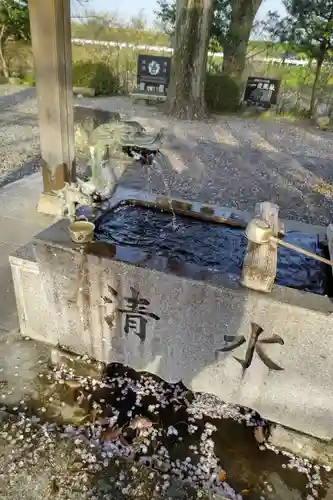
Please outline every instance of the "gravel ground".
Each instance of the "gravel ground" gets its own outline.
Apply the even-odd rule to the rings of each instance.
[[[36,110],[35,88],[0,85],[0,186],[4,185],[39,169],[40,154],[39,137],[39,131]]]
[[[110,98],[89,98],[76,100],[82,105],[92,106],[114,111],[118,110],[127,118],[136,118],[148,129],[166,128],[166,140],[163,151],[164,155],[160,163],[149,169],[136,165],[126,170],[119,182],[124,185],[187,198],[234,207],[243,210],[252,209],[257,201],[269,200],[280,205],[282,217],[295,219],[316,224],[326,225],[332,220],[333,176],[333,137],[331,133],[302,128],[287,122],[275,122],[257,118],[223,117],[215,118],[204,123],[180,122],[168,119],[152,106],[134,105],[129,98],[114,97]],[[0,137],[1,157],[0,186],[39,168],[39,145],[35,89],[2,85],[0,89]]]

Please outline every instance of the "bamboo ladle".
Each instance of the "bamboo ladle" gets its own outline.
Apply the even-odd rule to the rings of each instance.
[[[248,224],[245,230],[245,235],[247,239],[251,242],[258,244],[264,244],[269,242],[273,242],[300,253],[329,265],[333,266],[333,261],[329,260],[325,258],[308,251],[302,248],[287,242],[280,238],[274,236],[273,231],[271,227],[267,222],[260,219],[252,219]]]

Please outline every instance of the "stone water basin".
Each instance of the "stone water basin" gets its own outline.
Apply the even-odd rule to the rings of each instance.
[[[95,236],[96,240],[116,245],[119,254],[122,248],[130,260],[130,254],[136,260],[147,256],[151,257],[156,256],[164,257],[180,265],[192,264],[197,267],[213,272],[223,273],[232,279],[239,280],[247,246],[247,241],[242,228],[162,211],[149,207],[130,205],[121,205],[99,218],[96,227]],[[327,265],[289,249],[279,246],[278,253],[276,284],[321,295],[330,295],[331,270]],[[324,248],[320,245],[318,235],[297,231],[287,231],[284,237],[285,241],[294,244],[323,257],[327,256]]]
[[[183,382],[190,390],[212,394],[225,401],[254,409],[266,419],[325,440],[333,439],[331,420],[333,405],[331,394],[333,379],[332,303],[330,290],[331,268],[287,249],[279,248],[277,282],[271,293],[264,294],[240,286],[239,278],[246,247],[243,231],[251,215],[223,217],[223,207],[206,207],[182,202],[180,211],[147,195],[137,198],[131,193],[130,197],[115,195],[106,212],[96,219],[96,241],[86,245],[84,252],[70,240],[67,220],[59,221],[35,237],[32,257],[19,253],[11,259],[22,334],[106,363],[120,363],[140,371],[150,372],[170,383]],[[318,237],[318,228],[285,223],[286,239],[318,254],[328,256]],[[261,327],[262,334],[264,359],[257,344],[249,366],[244,370],[241,363],[247,355],[251,338],[251,326],[254,322]],[[233,223],[225,225],[226,219]]]

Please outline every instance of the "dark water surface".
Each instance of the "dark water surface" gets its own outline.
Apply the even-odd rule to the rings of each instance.
[[[150,208],[126,205],[118,207],[101,218],[97,225],[95,236],[97,240],[108,242],[123,247],[129,247],[138,249],[150,255],[157,255],[167,257],[180,262],[193,264],[213,271],[217,271],[239,277],[245,255],[247,244],[243,229],[178,215],[174,217],[170,213],[158,211]],[[321,295],[326,294],[326,283],[329,266],[292,250],[279,246],[276,283],[280,285],[312,292]],[[286,233],[284,239],[318,255],[324,255],[316,235],[292,231]]]

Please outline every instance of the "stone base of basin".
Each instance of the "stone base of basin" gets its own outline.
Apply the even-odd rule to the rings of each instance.
[[[37,210],[38,212],[53,216],[59,218],[60,218],[62,213],[62,204],[60,198],[55,195],[48,193],[42,193],[39,199]]]
[[[317,439],[316,438],[284,427],[277,424],[272,430],[268,445],[270,444],[282,450],[286,450],[298,456],[305,457],[312,461],[320,463],[332,468],[333,466],[333,445],[332,441],[329,442]]]
[[[67,229],[68,222],[63,219],[38,235],[32,244],[20,250],[10,258],[22,334],[52,344],[106,363],[119,362],[140,370],[149,371],[170,382],[182,381],[193,391],[212,393],[225,401],[253,408],[265,418],[282,425],[327,440],[333,439],[332,415],[333,411],[333,304],[329,298],[276,285],[270,294],[263,294],[243,288],[235,280],[188,266],[180,266],[154,256],[149,263],[118,255],[115,245],[99,242],[88,245],[83,256],[77,245],[71,242]],[[253,347],[252,357],[249,348],[253,322],[263,330]]]
[[[84,87],[73,87],[73,91],[74,95],[81,95],[84,97],[94,97],[96,92],[94,88]]]

